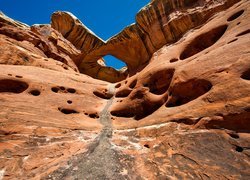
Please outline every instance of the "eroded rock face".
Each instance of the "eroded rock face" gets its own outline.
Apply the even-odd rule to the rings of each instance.
[[[151,4],[142,9],[137,16],[137,23],[127,28],[120,34],[105,42],[97,37],[78,20],[68,13],[58,12],[53,15],[52,25],[35,25],[30,27],[6,17],[2,13],[0,20],[0,108],[0,177],[6,179],[249,179],[250,119],[250,62],[249,35],[250,3],[246,0],[239,1],[187,1],[153,0]],[[104,66],[102,57],[105,53],[120,56],[128,64],[129,76],[125,79],[125,71],[119,72]],[[115,82],[124,79],[114,84],[104,81],[97,80],[78,72],[80,71],[100,79]],[[139,43],[148,45],[147,51]],[[83,36],[78,36],[77,32],[81,32]],[[132,52],[138,46],[138,51]],[[85,71],[81,69],[91,67]],[[103,72],[99,67],[103,67]]]
[[[188,32],[185,36],[176,43],[170,46],[166,45],[154,54],[148,65],[138,74],[121,82],[117,86],[115,103],[111,106],[111,112],[116,129],[112,140],[116,148],[134,157],[135,167],[145,179],[218,179],[248,179],[250,175],[248,171],[249,167],[250,125],[250,97],[249,70],[250,66],[249,49],[250,40],[249,35],[249,21],[250,13],[249,2],[243,1],[227,10],[219,13],[201,27]]]
[[[81,54],[77,59],[79,66],[80,72],[85,73],[94,77],[94,72],[98,69],[90,67],[89,64],[97,64],[96,61],[106,55],[110,54],[124,61],[127,65],[129,74],[133,75],[147,65],[152,55],[164,45],[174,43],[180,39],[186,33],[190,30],[202,24],[218,12],[228,8],[239,0],[222,0],[218,1],[194,0],[190,1],[162,0],[155,0],[140,10],[136,17],[136,23],[127,27],[120,33],[112,37],[106,42],[102,40],[89,30],[74,16],[66,12],[57,12],[52,15],[52,27],[62,33],[64,37],[74,44],[77,48],[81,50]],[[121,75],[121,79],[125,77]],[[98,65],[93,65],[94,67]]]

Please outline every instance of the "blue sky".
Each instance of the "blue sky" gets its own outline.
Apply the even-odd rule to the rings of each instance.
[[[135,16],[138,11],[145,5],[151,1],[149,0],[93,0],[95,1],[87,0],[0,0],[0,10],[10,17],[25,23],[29,25],[36,24],[46,24],[50,23],[50,17],[52,13],[59,10],[62,11],[68,11],[72,13],[77,17],[89,28],[97,35],[101,38],[105,40],[118,33],[125,27],[135,22]],[[107,66],[111,66],[120,69],[124,64],[115,60],[117,59],[112,57],[112,56],[105,57]]]

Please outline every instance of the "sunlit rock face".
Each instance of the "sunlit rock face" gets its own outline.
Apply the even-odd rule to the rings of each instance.
[[[246,0],[237,1],[229,0],[214,1],[210,0],[175,1],[171,0],[154,0],[137,14],[136,23],[126,28],[119,34],[105,42],[99,38],[69,12],[57,12],[53,14],[51,25],[37,25],[29,26],[0,14],[0,174],[0,178],[7,179],[249,179],[250,150],[250,47],[250,3]],[[127,64],[127,68],[117,70],[106,66],[103,57],[109,54],[116,56]]]
[[[73,14],[66,12],[57,12],[53,14],[51,19],[53,28],[61,32],[64,37],[75,45],[82,52],[76,60],[79,67],[80,72],[84,73],[96,78],[102,79],[102,76],[98,77],[98,72],[99,66],[96,61],[106,55],[110,54],[124,61],[127,65],[129,75],[133,75],[147,65],[153,54],[162,47],[167,44],[172,44],[176,42],[181,38],[189,31],[201,25],[216,13],[228,8],[239,0],[222,0],[218,1],[194,0],[190,1],[178,0],[155,0],[140,10],[136,16],[136,23],[127,27],[120,33],[112,37],[106,42],[102,40],[98,37],[85,26]],[[123,78],[125,78],[127,74],[117,73],[118,76],[117,81],[119,81]]]

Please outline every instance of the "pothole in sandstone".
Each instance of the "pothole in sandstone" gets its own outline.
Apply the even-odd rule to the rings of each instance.
[[[249,33],[250,33],[250,29],[246,30],[242,32],[235,36],[237,37],[245,35]]]
[[[29,93],[34,96],[38,96],[42,93],[38,90],[36,89],[32,90],[29,92]]]
[[[133,90],[128,88],[124,88],[116,92],[115,97],[120,98],[124,98],[129,96],[129,95],[132,91]]]
[[[63,108],[58,108],[58,110],[64,114],[78,114],[79,112],[73,109]]]
[[[162,95],[167,92],[173,77],[175,69],[163,69],[156,72],[150,76],[142,83],[144,87],[137,86],[137,80],[133,80],[132,82],[128,84],[129,88],[125,89],[125,88],[121,90],[116,93],[116,98],[117,96],[121,97],[121,91],[122,93],[127,92],[124,90],[128,90],[129,94],[122,94],[123,95],[127,95],[130,100],[131,104],[129,105],[122,105],[122,108],[112,110],[111,113],[113,116],[122,117],[132,117],[136,120],[140,120],[155,112],[157,110],[166,102],[166,97],[164,96],[156,98],[155,94],[156,95]],[[131,89],[130,87],[134,88],[136,89]],[[121,101],[116,101],[119,102],[123,102]]]
[[[241,78],[246,80],[250,80],[250,69],[246,70],[241,76]]]
[[[217,42],[223,35],[226,31],[228,26],[226,25],[222,25],[211,30],[196,37],[192,42],[187,45],[183,51],[180,56],[180,59],[183,60],[188,58],[208,48]]]
[[[230,16],[227,20],[228,21],[232,21],[236,19],[241,16],[244,12],[244,10],[241,10],[237,12]]]
[[[113,97],[113,94],[108,92],[108,90],[106,89],[104,90],[100,91],[102,90],[94,90],[93,93],[94,95],[100,98],[105,99],[109,99]]]
[[[25,82],[16,80],[7,79],[4,79],[0,80],[0,93],[7,92],[12,93],[16,93],[16,94],[24,92],[27,88],[28,90],[29,85]]]
[[[192,79],[185,82],[178,83],[173,86],[169,92],[170,97],[167,103],[166,102],[166,107],[173,107],[180,106],[194,100],[208,92],[212,87],[212,84],[208,81],[204,79]]]
[[[148,88],[149,86],[149,91],[154,94],[159,95],[160,95],[166,92],[167,91],[172,80],[173,75],[175,70],[173,69],[165,69],[160,71],[159,71],[153,74],[150,78],[147,84]]]

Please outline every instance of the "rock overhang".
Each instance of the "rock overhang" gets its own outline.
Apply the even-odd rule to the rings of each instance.
[[[174,1],[156,0],[151,2],[140,10],[136,16],[136,22],[126,27],[119,33],[111,37],[106,42],[97,36],[82,23],[75,16],[68,12],[56,12],[52,15],[51,22],[51,26],[58,31],[75,46],[81,52],[74,60],[78,67],[80,72],[91,76],[95,78],[102,79],[101,75],[97,73],[101,71],[106,74],[104,80],[112,82],[117,82],[135,74],[139,70],[140,70],[148,64],[153,54],[162,47],[167,44],[171,44],[179,40],[186,33],[190,30],[201,25],[218,12],[231,6],[238,1],[236,0],[224,1],[206,1],[202,0],[198,1]],[[109,67],[100,66],[97,61],[106,55],[111,55],[126,63],[128,70],[121,72]]]

